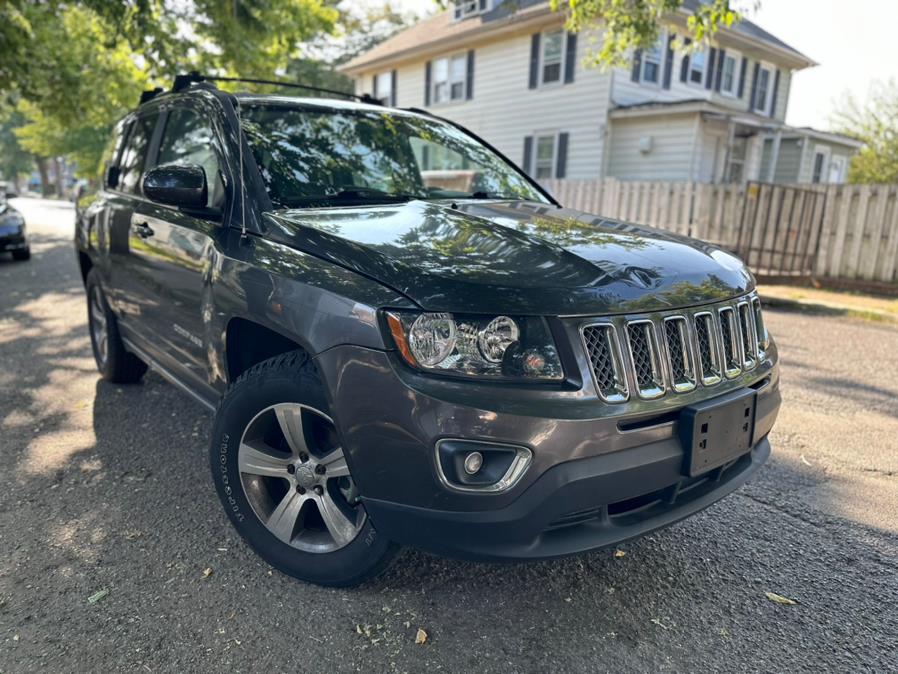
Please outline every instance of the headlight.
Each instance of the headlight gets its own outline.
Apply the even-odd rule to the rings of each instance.
[[[563,369],[545,318],[535,317],[453,315],[449,313],[430,313],[390,311],[386,313],[386,320],[393,340],[406,363],[417,369],[439,374],[539,381],[557,381],[563,378]]]

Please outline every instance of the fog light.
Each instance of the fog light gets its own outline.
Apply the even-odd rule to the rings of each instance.
[[[464,461],[464,470],[469,475],[474,475],[479,471],[483,463],[483,457],[481,453],[476,451],[468,454]]]

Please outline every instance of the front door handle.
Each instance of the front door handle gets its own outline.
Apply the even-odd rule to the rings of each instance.
[[[154,235],[154,230],[145,222],[134,225],[133,229],[136,235],[141,238],[144,239],[148,238]]]

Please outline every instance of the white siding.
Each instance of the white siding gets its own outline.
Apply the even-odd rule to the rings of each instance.
[[[693,173],[699,162],[696,134],[699,117],[696,113],[672,115],[663,118],[653,117],[627,119],[615,119],[612,123],[608,175],[620,179],[631,180],[686,181],[693,179]],[[651,149],[647,152],[640,150],[640,142],[646,138],[651,138]]]
[[[569,134],[567,165],[567,177],[574,179],[599,178],[602,170],[602,154],[608,105],[610,75],[595,68],[584,69],[580,63],[590,42],[589,35],[581,35],[578,40],[577,66],[574,81],[569,84],[555,84],[532,90],[528,88],[531,35],[523,34],[495,43],[475,46],[475,73],[472,100],[430,105],[428,111],[460,123],[485,139],[518,164],[522,163],[524,138],[535,133],[565,132]],[[425,107],[425,60],[397,68],[397,102],[399,107]],[[372,72],[357,77],[357,92],[370,91]]]

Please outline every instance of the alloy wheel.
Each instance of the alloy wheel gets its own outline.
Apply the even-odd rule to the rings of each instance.
[[[298,403],[280,403],[264,409],[251,420],[242,436],[238,453],[238,465],[242,486],[255,514],[270,532],[283,542],[306,552],[327,553],[340,549],[354,540],[366,521],[365,510],[361,506],[332,420],[320,411]]]

